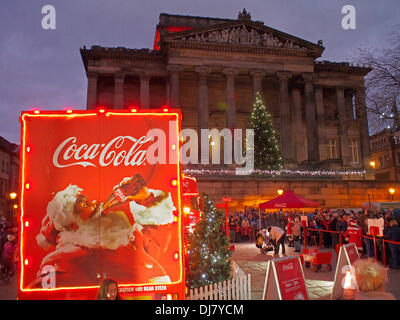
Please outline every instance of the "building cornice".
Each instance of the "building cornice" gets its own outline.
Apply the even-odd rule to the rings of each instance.
[[[89,60],[94,59],[121,59],[138,60],[154,62],[157,61],[161,62],[164,61],[159,51],[156,51],[144,48],[142,49],[133,49],[122,47],[110,47],[92,46],[89,50],[85,47],[80,49],[81,56],[85,67],[85,70],[88,71],[87,65]]]
[[[315,73],[316,72],[340,72],[358,74],[365,76],[372,70],[372,68],[368,66],[355,64],[352,64],[348,62],[336,62],[328,61],[324,60],[326,61],[315,61],[314,66]]]
[[[307,57],[311,57],[315,58],[320,57],[320,52],[303,49],[282,48],[266,47],[246,45],[240,44],[240,45],[221,43],[211,43],[182,40],[164,40],[163,43],[163,53],[167,49],[185,49],[202,50],[222,52],[246,53],[257,54],[283,55],[288,56]]]

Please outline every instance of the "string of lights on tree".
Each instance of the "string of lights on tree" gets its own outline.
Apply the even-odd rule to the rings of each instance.
[[[369,122],[371,126],[372,131],[371,134],[374,134],[384,129],[393,129],[393,130],[397,129],[396,125],[395,124],[395,116],[393,112],[393,108],[390,106],[384,106],[378,110],[380,111],[378,113],[377,110],[371,110],[369,113]]]
[[[231,265],[230,258],[232,254],[229,249],[229,239],[225,234],[222,227],[225,220],[225,216],[223,212],[217,211],[215,206],[208,195],[202,195],[203,205],[203,214],[200,221],[195,225],[193,233],[189,234],[188,239],[189,271],[187,279],[187,283],[190,288],[195,288],[226,280],[230,278]]]
[[[261,96],[257,91],[256,98],[250,118],[250,126],[254,131],[254,165],[256,169],[263,170],[279,170],[283,168],[283,161],[279,144],[273,125],[272,117],[267,110],[262,100]]]

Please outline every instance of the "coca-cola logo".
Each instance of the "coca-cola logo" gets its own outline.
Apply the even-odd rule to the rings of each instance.
[[[283,267],[283,271],[287,271],[295,269],[294,268],[293,263],[287,263],[289,264],[284,264]]]
[[[123,165],[126,166],[140,166],[146,159],[146,152],[148,151],[143,149],[143,145],[152,139],[152,137],[143,136],[139,138],[137,138],[130,136],[118,136],[107,143],[99,144],[77,144],[77,137],[70,137],[61,142],[53,154],[53,165],[59,168],[63,168],[77,165],[85,167],[91,166],[96,167],[98,165],[105,167],[110,165],[115,166]]]

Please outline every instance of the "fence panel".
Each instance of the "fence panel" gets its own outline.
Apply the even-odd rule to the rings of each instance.
[[[251,279],[250,274],[244,276],[222,281],[224,282],[215,283],[200,288],[190,289],[189,294],[186,298],[188,300],[251,300]]]

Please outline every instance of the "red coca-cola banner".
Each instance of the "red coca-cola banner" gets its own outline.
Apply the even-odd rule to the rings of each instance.
[[[60,112],[23,113],[21,117],[22,128],[21,141],[21,239],[20,291],[32,291],[49,290],[43,287],[43,281],[49,269],[55,271],[55,289],[94,287],[104,278],[111,278],[121,285],[169,285],[183,282],[182,268],[181,209],[180,199],[181,177],[179,162],[179,145],[180,113],[170,110],[166,112],[144,112],[140,113],[114,112],[97,113],[84,112],[68,114]]]
[[[278,260],[274,261],[274,266],[276,271],[276,275],[279,287],[282,300],[308,300],[308,297],[304,277],[300,261],[298,257],[292,257],[286,259]]]

